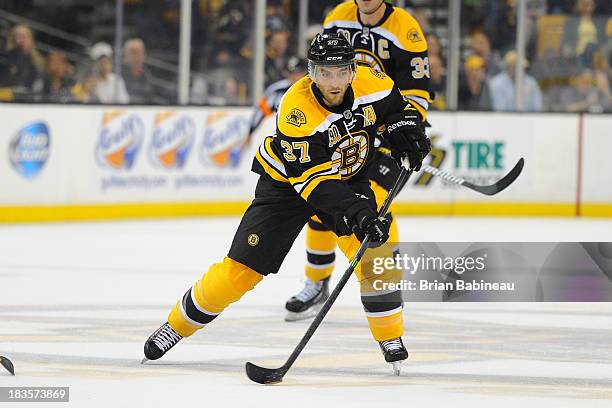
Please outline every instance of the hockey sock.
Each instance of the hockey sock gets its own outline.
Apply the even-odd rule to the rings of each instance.
[[[360,272],[360,285],[361,299],[371,332],[375,340],[382,341],[400,337],[403,333],[403,316],[402,312],[403,306],[402,292],[394,286],[402,280],[402,271],[396,268],[379,270],[375,271],[369,263],[376,257],[388,257],[394,255],[389,246],[384,246],[379,248],[369,250],[367,254],[362,260],[363,266]]]
[[[226,307],[240,299],[246,292],[252,289],[263,279],[262,275],[244,265],[237,262],[226,256],[221,263],[213,264],[197,283],[187,291],[181,300],[180,299],[170,313],[168,320],[173,329],[183,337],[189,336],[216,318]]]
[[[355,274],[360,283],[361,298],[372,335],[377,342],[399,337],[403,334],[403,318],[402,309],[403,305],[401,291],[381,289],[381,283],[398,283],[401,279],[401,271],[396,269],[385,270],[381,273],[374,273],[372,268],[367,265],[376,257],[388,257],[393,256],[393,250],[389,244],[378,248],[369,249],[355,269]],[[350,260],[361,244],[354,235],[347,237],[339,237],[337,241],[339,247]],[[397,223],[393,218],[388,243],[395,243],[399,241]]]
[[[390,314],[385,316],[367,316],[368,323],[372,334],[375,340],[379,342],[403,336],[403,315],[401,305],[398,311],[389,311]],[[367,311],[365,315],[369,315]]]
[[[332,274],[334,267],[335,258],[336,236],[333,232],[328,230],[320,224],[309,222],[306,231],[306,243],[307,263],[305,269],[305,273],[308,278],[313,281],[319,281],[326,278]]]

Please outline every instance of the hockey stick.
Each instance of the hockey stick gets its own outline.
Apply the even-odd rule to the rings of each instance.
[[[337,285],[323,306],[318,313],[306,332],[285,363],[281,367],[273,369],[261,367],[249,362],[246,363],[246,374],[252,381],[262,384],[269,384],[280,383],[285,375],[291,367],[319,326],[353,273],[355,268],[361,259],[368,247],[370,239],[369,235],[366,235],[361,244],[357,252],[351,260],[348,269],[345,271]],[[389,192],[379,212],[379,217],[385,216],[388,211],[392,201],[410,176],[414,170],[407,168],[407,164],[403,165],[399,176],[391,190]]]
[[[447,172],[426,164],[422,166],[423,171],[432,175],[440,177],[448,182],[466,187],[474,191],[490,196],[497,194],[505,189],[516,180],[521,173],[524,166],[524,160],[522,157],[510,172],[501,179],[492,185],[482,186],[476,185],[467,181],[460,177],[451,174]]]
[[[15,375],[14,371],[14,367],[11,361],[7,358],[3,356],[0,356],[0,364],[10,372],[13,376]]]

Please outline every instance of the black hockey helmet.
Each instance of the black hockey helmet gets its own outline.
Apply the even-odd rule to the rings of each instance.
[[[334,33],[328,34],[318,34],[311,43],[308,53],[308,58],[309,64],[333,66],[342,65],[347,65],[355,62],[355,53],[353,47],[344,36]]]
[[[312,42],[308,54],[308,73],[311,79],[317,84],[321,80],[319,74],[320,69],[324,67],[349,67],[352,74],[349,83],[354,79],[356,68],[355,52],[352,46],[346,38],[342,35],[332,33],[328,34],[318,34]]]

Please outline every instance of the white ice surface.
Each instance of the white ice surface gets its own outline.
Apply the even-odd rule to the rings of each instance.
[[[612,304],[541,303],[408,303],[405,309],[406,343],[411,355],[400,377],[392,376],[368,330],[361,309],[356,282],[352,280],[281,386],[261,386],[250,382],[244,374],[244,363],[249,360],[269,367],[282,364],[307,327],[307,323],[283,323],[283,301],[302,287],[303,235],[298,240],[278,275],[268,278],[204,330],[183,341],[163,359],[140,366],[143,342],[165,319],[171,306],[211,263],[225,256],[239,219],[232,218],[134,222],[2,226],[0,230],[0,354],[12,358],[18,376],[12,377],[0,370],[0,386],[70,386],[71,403],[52,406],[89,407],[314,407],[341,406],[412,407],[467,406],[612,407]],[[612,221],[557,219],[400,218],[401,236],[410,241],[480,241],[612,241]],[[346,266],[345,260],[337,261],[338,272]],[[20,403],[18,407],[45,405]]]

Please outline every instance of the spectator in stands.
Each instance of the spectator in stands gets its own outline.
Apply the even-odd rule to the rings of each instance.
[[[491,104],[490,93],[486,75],[486,61],[482,57],[475,55],[471,55],[466,60],[464,65],[465,79],[460,82],[458,93],[458,106],[459,110],[491,110]]]
[[[436,34],[432,33],[428,33],[427,35],[426,33],[426,40],[428,48],[428,55],[430,56],[435,55],[439,57],[443,60],[444,60],[441,49],[440,40],[438,36]]]
[[[287,14],[286,10],[287,8],[287,4],[286,0],[267,0],[266,5],[266,17],[268,22],[272,18],[278,18],[282,20],[284,25],[287,26]]]
[[[589,69],[585,69],[570,81],[571,87],[566,88],[561,95],[560,104],[565,112],[591,112],[598,113],[602,112],[608,108],[610,95],[608,84],[608,89],[602,89],[601,85],[596,83],[593,71]]]
[[[124,45],[124,65],[122,71],[122,76],[124,80],[131,103],[136,104],[143,104],[152,103],[155,96],[154,86],[151,82],[151,74],[144,65],[146,54],[145,43],[139,38],[133,38],[126,41]]]
[[[14,92],[29,93],[34,83],[38,78],[43,69],[45,64],[44,59],[37,50],[35,44],[32,31],[26,24],[18,24],[11,29],[7,43],[7,51],[2,60],[2,66],[0,66],[0,82],[3,86],[14,88]]]
[[[74,97],[72,92],[75,82],[69,75],[71,68],[66,56],[63,52],[52,51],[47,55],[46,64],[46,69],[42,77],[35,82],[33,89],[36,95],[36,100],[40,102],[51,103],[68,103],[74,101]]]
[[[563,31],[562,44],[562,51],[565,56],[579,56],[589,49],[589,45],[593,44],[596,48],[604,43],[606,26],[606,19],[602,17],[595,18],[593,15],[596,5],[594,0],[576,0],[574,9],[575,15],[568,18]]]
[[[607,64],[609,70],[612,70],[612,17],[610,17],[606,24],[606,39],[604,44],[602,47],[603,56]]]
[[[430,54],[429,57],[430,75],[431,79],[430,84],[430,89],[434,92],[435,96],[434,100],[430,107],[436,110],[446,110],[446,70],[442,60],[438,54]]]
[[[538,44],[538,23],[541,17],[546,14],[547,8],[547,2],[550,0],[527,0],[526,31],[526,38],[527,56],[531,61],[536,56]],[[518,7],[518,3],[515,7]]]
[[[130,101],[125,84],[122,78],[118,76],[113,72],[112,49],[107,43],[100,42],[93,45],[89,53],[91,57],[96,63],[96,70],[97,74],[96,81],[96,89],[95,93],[100,102],[107,104],[117,103],[126,104]]]
[[[612,72],[607,58],[603,48],[597,50],[593,55],[591,66],[593,71],[593,75],[595,87],[600,90],[605,102],[603,105],[606,111],[610,108],[612,108],[612,91],[610,87],[610,80],[609,76]]]
[[[234,56],[240,55],[244,48],[245,44],[252,35],[251,27],[252,14],[250,2],[231,2],[229,1],[224,3],[219,14],[218,21],[214,22],[214,31],[211,42],[214,46],[214,50],[206,50],[207,55],[212,56],[220,48],[227,50]]]
[[[502,54],[512,48],[516,41],[516,10],[517,0],[486,0],[488,4],[480,9],[476,15],[481,14],[485,21],[485,31],[491,44],[492,49],[497,50]],[[461,4],[469,4],[474,2],[462,1]],[[471,26],[476,28],[481,26],[477,24]],[[469,19],[469,14],[465,16]],[[482,0],[481,3],[486,3]]]
[[[548,0],[548,4],[547,8],[549,14],[567,14],[572,12],[572,8],[575,4],[575,0]]]
[[[286,77],[286,73],[285,69],[287,64],[286,58],[289,36],[289,32],[285,30],[273,30],[268,36],[266,40],[265,80],[265,87]]]
[[[607,69],[608,82],[612,84],[612,16],[608,22],[606,30],[607,36],[607,42],[603,50],[603,56]]]
[[[240,92],[245,92],[246,85],[242,81],[248,76],[245,71],[246,68],[241,64],[236,63],[236,57],[231,54],[228,50],[220,49],[215,55],[212,68],[204,75],[197,76],[193,82],[191,93],[191,99],[193,103],[208,104],[218,106],[244,104],[245,95]]]
[[[490,79],[489,85],[492,104],[495,111],[514,111],[516,107],[515,72],[518,57],[516,51],[509,51],[504,57],[503,63],[504,67],[504,71]],[[524,105],[525,111],[537,112],[542,110],[542,94],[536,80],[525,72],[524,81]],[[526,60],[523,63],[526,69],[528,65]]]
[[[486,75],[489,77],[496,75],[502,70],[501,63],[499,55],[491,50],[491,45],[489,39],[485,33],[481,31],[475,31],[470,37],[470,51],[469,55],[473,55],[481,57],[485,62]]]
[[[575,59],[560,56],[558,50],[553,47],[545,47],[541,53],[540,57],[536,59],[530,67],[530,73],[537,81],[543,96],[543,110],[549,110],[560,109],[559,104],[560,95],[564,88],[568,85],[569,79],[575,72]]]
[[[96,94],[97,78],[97,73],[93,70],[85,73],[79,83],[77,83],[73,89],[73,94],[77,102],[89,104],[96,104],[101,103]]]

